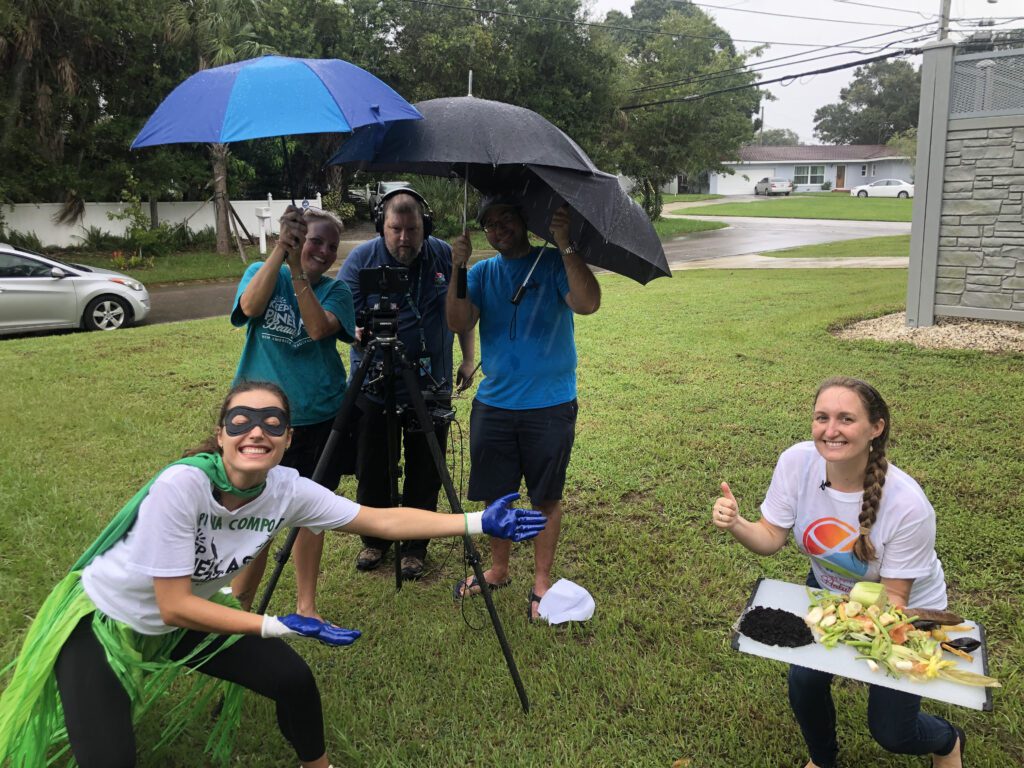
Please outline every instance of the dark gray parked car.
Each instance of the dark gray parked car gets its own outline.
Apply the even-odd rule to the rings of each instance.
[[[142,283],[126,275],[109,270],[63,262],[31,251],[0,243],[0,335],[16,333],[73,328],[84,328],[88,330],[112,330],[143,321],[150,313],[150,297]]]

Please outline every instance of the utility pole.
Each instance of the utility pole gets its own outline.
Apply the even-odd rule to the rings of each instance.
[[[942,0],[940,12],[940,22],[938,36],[937,40],[945,40],[948,36],[949,21],[951,6],[951,0]]]

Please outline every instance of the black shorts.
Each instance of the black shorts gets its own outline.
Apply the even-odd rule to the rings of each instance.
[[[331,433],[334,423],[334,418],[319,423],[293,427],[291,444],[282,459],[281,465],[295,468],[302,477],[312,478],[324,447]],[[325,476],[320,480],[320,484],[333,491],[337,489],[342,474],[354,474],[355,439],[352,435],[352,426],[350,423],[349,435],[341,437],[327,467]]]
[[[471,467],[468,498],[475,501],[489,501],[519,490],[521,482],[524,477],[532,504],[561,500],[567,468],[573,446],[578,406],[577,400],[544,408],[517,410],[494,408],[474,399],[470,421]]]

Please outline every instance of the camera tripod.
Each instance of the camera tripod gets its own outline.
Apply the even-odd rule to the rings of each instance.
[[[382,368],[381,378],[384,388],[384,408],[387,424],[388,462],[388,479],[392,506],[399,507],[398,476],[399,451],[398,440],[400,426],[395,391],[395,378],[401,376],[416,420],[423,431],[436,468],[453,514],[463,515],[463,508],[447,467],[433,427],[433,418],[422,395],[414,368],[405,356],[403,343],[397,339],[397,323],[379,323],[348,386],[331,431],[311,479],[316,483],[322,479],[354,413],[356,402],[368,373],[378,357]],[[478,551],[469,535],[463,534],[465,560],[472,567],[524,713],[529,712],[529,701],[484,575]],[[289,558],[299,529],[292,528],[282,546],[275,555],[276,565],[256,610],[260,614],[265,613],[284,567]],[[395,541],[395,569],[396,589],[401,589],[402,579],[399,552],[400,542]]]

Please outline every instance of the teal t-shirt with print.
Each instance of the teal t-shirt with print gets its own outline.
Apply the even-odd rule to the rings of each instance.
[[[270,381],[282,387],[290,401],[293,427],[314,424],[333,418],[338,411],[346,389],[346,371],[336,343],[340,340],[346,343],[353,341],[355,326],[352,295],[346,283],[324,276],[317,285],[311,287],[323,309],[335,315],[342,326],[336,335],[320,340],[311,340],[303,324],[288,267],[282,266],[266,309],[260,317],[247,318],[240,308],[240,298],[246,287],[264,262],[256,262],[247,269],[238,287],[231,316],[231,323],[237,327],[246,326],[246,340],[234,380],[259,380]]]

